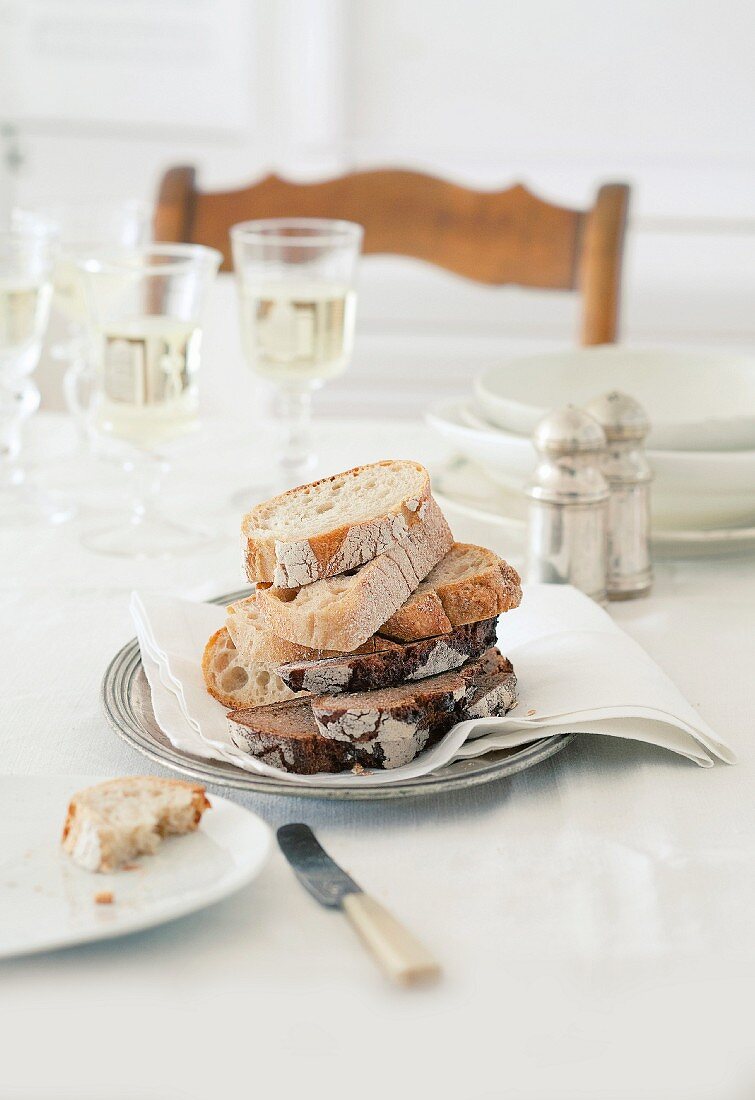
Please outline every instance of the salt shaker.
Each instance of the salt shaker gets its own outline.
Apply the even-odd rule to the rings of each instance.
[[[607,590],[609,600],[625,600],[647,595],[652,585],[652,571],[649,546],[650,524],[650,487],[652,472],[644,451],[643,442],[649,430],[649,422],[641,405],[633,398],[616,390],[596,398],[586,405],[586,411],[600,423],[606,435],[607,445],[602,468],[610,489],[608,532],[608,567]]]
[[[527,491],[529,498],[529,535],[528,580],[533,581],[573,584],[597,601],[606,601],[607,537],[609,487],[600,467],[607,442],[603,429],[592,417],[582,410],[569,406],[550,414],[539,423],[533,435],[533,443],[540,456],[533,481]]]

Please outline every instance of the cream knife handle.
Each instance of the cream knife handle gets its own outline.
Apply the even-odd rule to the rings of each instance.
[[[374,898],[362,892],[346,894],[343,900],[343,909],[350,922],[387,976],[400,984],[407,985],[436,978],[440,973],[440,966],[425,947],[385,909]]]

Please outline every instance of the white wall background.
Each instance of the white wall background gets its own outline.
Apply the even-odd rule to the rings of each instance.
[[[586,204],[599,180],[626,179],[634,186],[624,305],[625,336],[643,342],[755,344],[755,5],[749,0],[320,0],[71,0],[0,0],[0,112],[12,131],[0,156],[23,158],[4,193],[28,202],[48,195],[153,194],[160,174],[170,163],[196,163],[204,187],[235,185],[271,168],[305,179],[375,163],[414,166],[487,187],[523,179],[545,197]],[[571,297],[479,289],[409,261],[375,259],[364,264],[360,333],[382,337],[388,329],[419,339],[426,334],[569,340],[576,312]]]

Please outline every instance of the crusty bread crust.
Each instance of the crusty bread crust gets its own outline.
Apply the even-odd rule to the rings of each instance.
[[[445,518],[433,498],[429,497],[420,510],[423,522],[412,527],[404,540],[365,564],[353,574],[325,579],[296,590],[261,587],[257,593],[257,603],[270,633],[313,649],[328,649],[351,653],[367,641],[378,629],[406,601],[410,594],[451,547],[453,538]]]
[[[243,518],[241,527],[242,549],[245,571],[249,580],[258,583],[269,583],[281,588],[295,588],[354,569],[371,560],[405,538],[411,529],[423,520],[423,507],[430,495],[430,478],[426,470],[418,463],[409,463],[420,475],[419,491],[404,499],[392,508],[382,513],[352,524],[344,524],[308,538],[279,540],[263,527],[265,517],[287,500],[313,488],[369,470],[395,466],[399,460],[385,460],[378,463],[358,467],[290,490],[257,506]]]
[[[409,641],[424,638],[434,633],[445,633],[456,627],[494,617],[518,606],[521,600],[521,581],[518,573],[510,564],[484,548],[456,542],[447,555],[400,608],[381,625],[380,633],[399,641]],[[449,562],[471,551],[480,557],[480,566],[473,572],[439,584],[434,574],[449,573]]]

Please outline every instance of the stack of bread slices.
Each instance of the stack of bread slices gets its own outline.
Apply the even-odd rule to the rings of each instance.
[[[464,719],[504,714],[515,704],[516,682],[511,664],[495,649],[497,616],[520,604],[520,577],[510,565],[485,548],[455,542],[442,512],[431,495],[429,474],[418,462],[389,460],[357,468],[292,490],[255,507],[242,521],[242,543],[246,575],[256,585],[252,594],[227,608],[226,625],[209,639],[202,661],[207,690],[227,707],[231,736],[237,747],[283,770],[302,774],[399,767]]]

